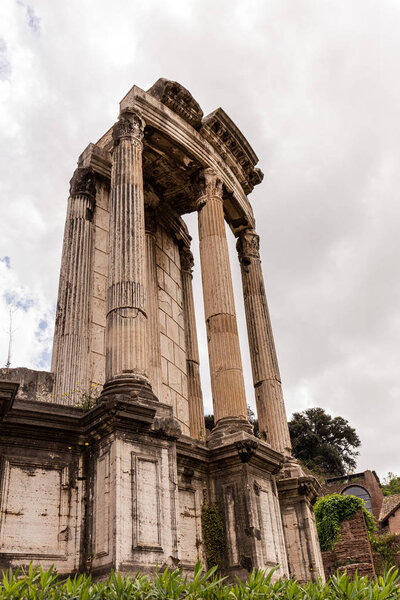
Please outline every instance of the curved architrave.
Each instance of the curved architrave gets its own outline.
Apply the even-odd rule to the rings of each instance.
[[[140,110],[146,124],[162,131],[169,136],[171,140],[183,147],[205,167],[211,167],[221,178],[227,190],[235,201],[237,213],[236,215],[231,214],[232,209],[228,204],[225,207],[228,224],[241,218],[250,226],[254,226],[255,222],[252,208],[242,187],[233,173],[209,142],[202,137],[199,133],[179,116],[166,106],[146,92],[137,86],[133,86],[120,103],[121,110],[131,106]],[[104,146],[108,140],[107,132],[99,141],[97,145]]]

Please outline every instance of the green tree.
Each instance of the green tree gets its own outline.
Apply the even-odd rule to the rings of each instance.
[[[390,496],[400,494],[400,478],[390,471],[387,476],[383,479],[383,483],[381,487],[384,496]]]
[[[356,432],[343,417],[332,417],[321,408],[311,408],[299,413],[294,413],[289,425],[289,429],[291,438],[294,456],[303,462],[306,467],[322,475],[340,476],[355,469],[356,465],[356,456],[360,453],[355,449],[362,445]]]

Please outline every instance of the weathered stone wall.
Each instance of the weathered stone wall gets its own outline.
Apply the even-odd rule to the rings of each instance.
[[[184,323],[182,289],[179,248],[171,235],[164,228],[159,227],[157,231],[157,245],[156,250],[157,272],[159,291],[159,306],[162,377],[162,396],[161,401],[172,406],[174,414],[181,424],[183,433],[189,435],[189,410],[188,406],[186,360]]]
[[[44,371],[38,371],[21,367],[4,370],[5,379],[14,382],[19,383],[19,385],[16,397],[19,400],[34,400],[44,402],[53,402],[52,391],[54,379],[54,374]]]
[[[76,441],[76,433],[59,436],[53,418],[53,405],[16,400],[17,408],[13,422],[7,426],[1,422],[0,451],[0,569],[40,562],[46,569],[53,565],[61,572],[72,572],[80,568],[80,551],[84,503],[83,461],[80,453],[72,440]],[[63,407],[63,419],[66,424],[71,418],[74,409]],[[39,420],[43,425],[39,435],[36,426]],[[14,385],[8,381],[8,386]]]

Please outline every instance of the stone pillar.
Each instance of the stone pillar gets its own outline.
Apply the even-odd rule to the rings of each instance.
[[[205,440],[205,428],[203,402],[199,368],[199,356],[194,304],[192,284],[192,280],[193,256],[189,248],[183,246],[180,251],[184,318],[185,330],[186,358],[188,385],[189,419],[191,437],[196,439]]]
[[[89,346],[90,292],[93,236],[93,226],[92,222],[96,190],[94,172],[89,168],[77,168],[71,182],[63,247],[52,361],[52,370],[55,375],[54,395],[54,403],[73,405],[83,394],[88,392],[89,382],[88,366]]]
[[[204,303],[207,331],[211,381],[213,397],[214,417],[216,424],[222,419],[237,418],[248,424],[247,415],[247,407],[237,326],[232,282],[225,228],[222,192],[222,183],[211,169],[207,168],[202,173],[199,178],[199,234]]]
[[[148,358],[148,373],[151,386],[155,395],[159,400],[161,397],[161,392],[162,378],[160,332],[158,290],[156,255],[156,231],[157,225],[156,218],[152,210],[147,210],[145,220],[146,240],[147,278],[147,288],[148,296],[147,300],[148,320],[148,335],[149,339],[148,348],[149,353]]]
[[[237,245],[241,269],[245,309],[253,377],[260,434],[275,449],[289,455],[291,451],[291,444],[281,385],[281,381],[264,285],[259,252],[259,236],[250,228],[240,233]]]
[[[147,283],[142,158],[144,122],[137,112],[128,108],[120,113],[119,121],[114,125],[113,132],[114,148],[113,152],[110,209],[110,219],[109,284],[107,298],[106,339],[106,382],[104,390],[107,393],[122,385],[127,389],[132,389],[138,384],[148,384],[148,363],[146,289]]]

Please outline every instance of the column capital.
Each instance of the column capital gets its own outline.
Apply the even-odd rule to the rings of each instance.
[[[180,253],[181,269],[191,275],[192,273],[193,268],[194,264],[194,260],[193,255],[190,249],[186,246],[182,246],[180,249]]]
[[[218,200],[223,201],[222,194],[223,196],[223,185],[222,180],[212,168],[208,167],[200,170],[194,177],[193,182],[197,198],[196,207],[197,210],[201,209],[210,198],[215,198]]]
[[[252,258],[260,259],[259,248],[259,237],[254,229],[245,229],[239,234],[236,246],[237,248],[240,263],[244,266],[246,266],[250,264]]]
[[[145,121],[138,110],[131,108],[126,108],[120,112],[118,121],[114,124],[112,133],[114,145],[118,145],[122,139],[128,139],[135,145],[142,147],[142,141],[144,134]]]
[[[84,195],[89,196],[94,199],[96,195],[96,177],[94,172],[92,168],[88,167],[83,168],[78,167],[75,171],[70,181],[70,196],[79,195]]]

